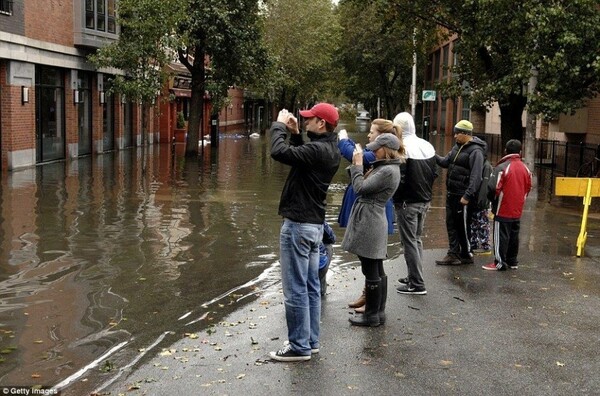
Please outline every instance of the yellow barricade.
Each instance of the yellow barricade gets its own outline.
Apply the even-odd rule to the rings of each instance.
[[[557,177],[555,185],[555,195],[560,196],[576,196],[583,197],[583,201],[584,209],[582,217],[582,222],[580,232],[577,241],[577,257],[581,257],[587,237],[587,219],[592,197],[600,197],[600,178],[584,178],[562,177]]]

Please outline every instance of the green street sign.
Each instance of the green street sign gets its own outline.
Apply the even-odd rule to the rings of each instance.
[[[436,99],[436,91],[434,90],[423,90],[422,93],[422,100],[425,101],[435,101]]]

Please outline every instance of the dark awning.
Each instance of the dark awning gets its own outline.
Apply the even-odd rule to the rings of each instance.
[[[191,98],[191,90],[187,89],[170,88],[170,93],[174,94],[177,97],[184,97]]]

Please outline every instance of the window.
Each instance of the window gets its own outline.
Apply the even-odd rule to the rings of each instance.
[[[441,53],[439,50],[435,52],[434,57],[434,64],[433,69],[434,75],[433,80],[434,78],[434,82],[438,82],[440,74],[440,59]]]
[[[448,74],[448,70],[450,66],[449,63],[449,45],[447,45],[443,47],[442,52],[442,76],[445,80]]]
[[[85,0],[85,24],[86,28],[111,33],[116,33],[116,6],[115,4],[116,0]]]
[[[13,0],[0,0],[0,13],[7,14],[11,15],[13,10]]]
[[[469,120],[471,117],[470,105],[470,101],[468,98],[464,97],[463,97],[461,113],[461,119],[464,119]]]

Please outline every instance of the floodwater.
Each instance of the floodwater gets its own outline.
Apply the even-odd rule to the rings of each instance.
[[[168,345],[169,341],[189,333],[205,331],[230,312],[280,281],[278,262],[280,218],[277,214],[280,193],[289,168],[271,160],[269,153],[269,135],[252,139],[234,134],[222,135],[218,149],[205,148],[205,155],[196,161],[183,159],[183,146],[157,146],[50,164],[2,175],[0,197],[0,383],[6,385],[38,385],[59,387],[65,395],[88,393]],[[446,248],[443,177],[438,177],[435,188],[437,192],[427,222],[425,248]],[[335,228],[339,246],[344,233],[335,222],[348,179],[345,168],[349,163],[343,161],[330,189],[327,219]],[[332,273],[357,265],[356,257],[337,248],[331,268]],[[362,143],[367,143],[366,133],[349,123],[350,137]],[[396,234],[389,239],[389,254],[396,257],[402,250]]]

